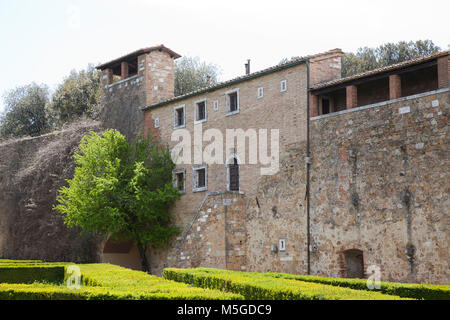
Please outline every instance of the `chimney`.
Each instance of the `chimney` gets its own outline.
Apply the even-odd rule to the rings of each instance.
[[[245,65],[246,75],[250,74],[250,59],[248,59],[246,64]]]

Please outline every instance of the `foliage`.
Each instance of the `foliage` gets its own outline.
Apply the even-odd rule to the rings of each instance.
[[[396,43],[387,43],[375,48],[369,48],[367,47],[359,48],[356,53],[348,53],[343,56],[342,61],[342,77],[345,77],[382,67],[388,66],[394,64],[428,55],[434,54],[442,50],[430,40],[419,40],[415,42],[411,41],[407,42],[403,41]]]
[[[169,149],[140,136],[133,145],[129,144],[121,133],[112,129],[106,131],[101,135],[92,132],[82,138],[78,150],[74,156],[76,166],[73,179],[67,181],[69,186],[60,188],[57,200],[59,204],[55,207],[63,216],[66,225],[70,227],[78,226],[84,229],[95,231],[102,235],[110,234],[117,238],[133,239],[139,250],[141,256],[143,271],[150,271],[145,253],[148,245],[158,248],[167,244],[173,236],[179,232],[178,228],[172,225],[172,219],[169,208],[180,196],[172,181],[172,171],[175,166],[171,158]]]
[[[0,283],[0,299],[5,300],[23,299],[32,300],[40,300],[53,299],[64,300],[68,299],[75,300],[115,300],[119,299],[136,300],[169,300],[173,299],[182,300],[239,300],[243,298],[241,295],[213,290],[207,290],[190,287],[189,285],[167,280],[160,277],[152,276],[146,273],[108,264],[88,264],[84,265],[79,265],[82,277],[81,289],[70,289],[62,284],[37,283],[29,284],[20,284]],[[54,263],[42,264],[52,266]]]
[[[45,113],[45,106],[48,101],[49,92],[47,86],[33,83],[29,85],[17,87],[5,93],[4,96],[5,109],[0,120],[0,138],[4,138],[26,136],[37,136],[47,132],[49,128]]]
[[[419,40],[414,42],[412,41],[401,41],[397,43],[387,43],[375,48],[362,47],[358,49],[356,53],[347,53],[343,55],[342,62],[341,73],[342,77],[347,77],[352,75],[387,66],[405,61],[437,53],[442,50],[430,40]],[[279,64],[283,64],[300,57],[296,56],[289,59],[285,58],[280,61]]]
[[[385,294],[417,299],[434,300],[450,300],[450,286],[440,285],[415,284],[405,283],[380,282],[380,289],[374,289],[374,291],[379,291]],[[266,273],[265,276],[277,278],[300,280],[301,281],[325,284],[342,287],[346,287],[358,290],[369,290],[367,287],[367,279],[353,279],[331,278],[303,275],[297,275],[277,273]]]
[[[94,119],[97,118],[100,107],[101,86],[100,81],[101,73],[92,66],[94,65],[89,65],[87,69],[79,71],[72,70],[69,76],[64,79],[62,83],[58,86],[52,97],[50,102],[46,106],[46,113],[50,123],[55,127],[60,126],[65,123],[83,116]]]
[[[59,283],[64,280],[64,275],[65,271],[64,266],[58,265],[26,264],[22,263],[17,265],[12,264],[0,265],[0,283],[32,283],[36,281],[43,282],[52,282]]]
[[[175,61],[175,68],[174,72],[175,82],[175,96],[182,95],[213,84],[217,83],[220,72],[218,66],[214,64],[201,61],[198,57],[183,57]]]
[[[233,271],[203,268],[193,269],[185,269],[165,268],[163,274],[164,278],[181,282],[204,288],[216,289],[233,292],[243,295],[245,299],[260,300],[403,300],[408,298],[401,298],[397,296],[387,295],[377,292],[372,292],[361,290],[357,290],[316,283],[285,279],[270,278],[258,273],[235,272]]]

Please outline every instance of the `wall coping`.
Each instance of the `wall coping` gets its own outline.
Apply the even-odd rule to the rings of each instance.
[[[385,106],[391,104],[404,101],[408,101],[410,100],[428,96],[441,93],[448,92],[450,91],[450,87],[446,88],[440,89],[427,92],[399,98],[385,101],[373,104],[362,106],[356,108],[344,110],[324,115],[315,116],[310,118],[310,120],[317,120],[330,117],[337,116],[349,113],[354,112],[360,111],[377,107]]]
[[[108,88],[109,88],[113,87],[119,84],[124,83],[130,80],[133,80],[139,77],[139,74],[135,74],[137,75],[134,75],[130,77],[123,79],[119,80],[108,85],[105,85],[106,90]]]

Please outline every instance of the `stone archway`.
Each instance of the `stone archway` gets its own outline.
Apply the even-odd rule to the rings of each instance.
[[[116,241],[109,237],[104,246],[102,251],[101,260],[102,263],[108,263],[117,265],[128,268],[137,270],[141,270],[141,266],[139,254],[137,248],[134,244],[132,240],[126,241]]]

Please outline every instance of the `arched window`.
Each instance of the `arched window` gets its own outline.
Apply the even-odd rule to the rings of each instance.
[[[345,277],[348,278],[364,278],[364,263],[363,252],[360,250],[356,249],[352,249],[350,250],[344,251],[345,266]]]
[[[228,165],[228,183],[229,191],[239,191],[240,189],[239,176],[239,166],[238,161],[236,157],[233,157]]]

